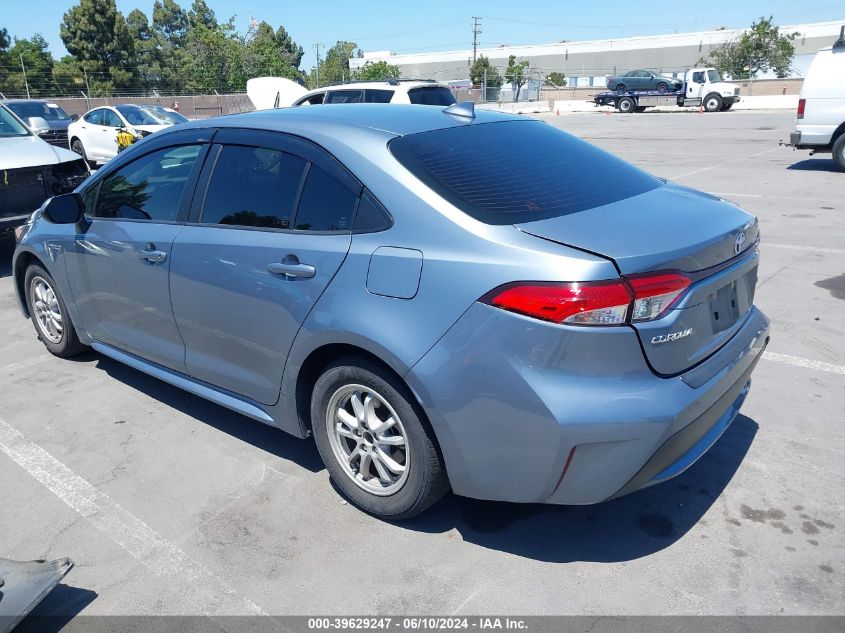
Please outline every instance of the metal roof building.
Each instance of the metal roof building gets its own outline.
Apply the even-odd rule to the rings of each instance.
[[[603,84],[605,77],[638,68],[655,70],[669,74],[678,73],[707,57],[711,51],[741,34],[744,29],[720,29],[709,31],[572,42],[563,42],[540,45],[506,46],[478,49],[478,54],[489,58],[500,70],[505,68],[509,55],[514,55],[520,60],[528,60],[531,68],[541,76],[553,71],[564,72],[572,84],[588,86]],[[399,66],[402,76],[438,79],[442,81],[468,80],[472,57],[472,49],[458,51],[395,55],[389,51],[365,52],[363,57],[350,59],[350,67],[355,70],[369,61],[383,61]],[[845,15],[842,20],[807,24],[780,26],[781,33],[798,33],[794,43],[796,50],[794,76],[803,76],[814,54],[820,49],[833,43],[845,21]]]

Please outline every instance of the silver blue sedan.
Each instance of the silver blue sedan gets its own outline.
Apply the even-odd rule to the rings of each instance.
[[[515,502],[591,505],[677,476],[709,449],[735,417],[749,389],[751,373],[769,339],[768,321],[753,304],[758,265],[758,223],[752,215],[715,197],[663,181],[541,121],[469,108],[363,104],[264,111],[183,124],[140,141],[88,179],[76,192],[50,199],[19,232],[13,270],[22,310],[49,351],[64,358],[90,349],[299,438],[313,438],[337,488],[361,509],[388,519],[407,518],[428,508],[450,489],[459,495]]]

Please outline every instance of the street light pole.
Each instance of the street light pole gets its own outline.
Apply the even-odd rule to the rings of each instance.
[[[320,43],[316,43],[312,45],[313,50],[315,50],[316,58],[316,80],[317,86],[315,87],[320,87],[320,80],[319,76],[320,66],[320,48],[325,46]]]

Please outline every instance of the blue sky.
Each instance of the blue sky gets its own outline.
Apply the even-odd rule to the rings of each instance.
[[[403,0],[313,0],[309,2],[282,2],[278,0],[206,0],[220,20],[235,15],[239,32],[247,31],[251,15],[258,20],[266,20],[276,28],[281,23],[306,50],[303,66],[307,70],[314,62],[312,43],[332,44],[340,39],[356,41],[364,50],[392,50],[396,52],[414,52],[461,49],[471,46],[471,15],[481,16],[483,32],[479,37],[483,45],[545,43],[563,39],[574,40],[706,30],[717,26],[746,27],[759,16],[773,14],[778,25],[842,19],[845,23],[845,6],[842,2],[779,0],[760,2],[737,0],[710,0],[706,2],[667,2],[663,0],[567,2],[563,0],[534,0],[522,3],[511,0],[426,0],[418,2]],[[48,41],[56,58],[66,53],[58,33],[63,13],[77,0],[38,0],[36,11],[32,3],[21,0],[0,0],[0,27],[6,27],[13,36],[28,37],[39,31]],[[137,7],[151,17],[153,0],[117,0],[118,8],[125,14]],[[192,0],[180,0],[180,4],[187,9]]]

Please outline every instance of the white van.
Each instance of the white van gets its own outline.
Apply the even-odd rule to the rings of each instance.
[[[814,58],[802,85],[796,119],[796,131],[790,134],[790,140],[788,144],[797,149],[810,149],[811,153],[822,152],[832,152],[834,161],[840,170],[845,171],[845,26],[843,26],[838,39],[832,46],[819,51]]]

